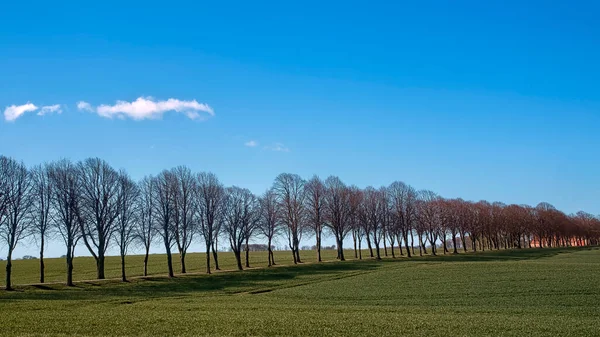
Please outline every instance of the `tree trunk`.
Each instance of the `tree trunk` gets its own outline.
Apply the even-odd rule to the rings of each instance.
[[[186,253],[182,251],[179,252],[180,257],[181,269],[181,273],[184,274],[186,273],[185,257]]]
[[[6,274],[6,290],[8,291],[12,290],[11,282],[12,262],[12,250],[9,246],[8,257],[7,255]]]
[[[73,249],[69,247],[66,259],[67,265],[67,286],[74,286],[73,281],[73,258],[71,253],[71,249]]]
[[[105,259],[104,252],[102,251],[100,251],[96,262],[97,264],[97,279],[101,279],[99,280],[105,279],[105,272],[104,274],[105,266]]]
[[[419,243],[420,251],[420,255],[421,257],[423,253],[426,254],[427,254],[427,252],[425,248],[425,245],[423,241],[422,234],[419,234]]]
[[[272,251],[271,246],[272,240],[269,236],[268,241],[268,267],[271,267],[273,265],[272,256]]]
[[[300,258],[299,249],[299,241],[297,236],[295,235],[294,234],[293,242],[295,258],[295,263],[302,263]]]
[[[146,276],[148,275],[148,269],[149,251],[149,247],[150,246],[146,247],[144,261],[144,266],[143,275]]]
[[[41,237],[40,252],[40,283],[44,283],[45,281],[45,274],[44,255],[44,236]]]
[[[338,254],[340,258],[340,261],[345,261],[344,253],[343,248],[343,240],[339,238],[337,239],[338,243]]]
[[[235,251],[234,252],[234,256],[235,254],[238,270],[243,270],[243,269],[241,261],[241,251],[239,250]]]
[[[173,267],[172,260],[172,255],[171,250],[168,244],[165,243],[166,249],[167,260],[168,268],[168,275],[170,278],[174,277]]]
[[[356,233],[354,230],[352,233],[353,238],[354,250],[354,258],[356,259],[358,258],[357,243]]]
[[[206,247],[206,272],[207,274],[211,274],[210,261],[211,260],[210,251],[211,248],[209,243],[207,243]]]
[[[386,240],[386,236],[385,232],[383,236],[384,250],[384,254],[387,258],[388,254]]]
[[[457,248],[457,244],[456,235],[454,234],[452,234],[453,250],[453,254],[458,254]]]
[[[216,238],[212,243],[212,249],[213,257],[215,265],[215,270],[220,270],[219,264],[218,261],[218,243]]]
[[[250,268],[249,259],[249,250],[248,239],[246,239],[245,252],[245,264],[246,268]]]
[[[397,236],[397,239],[399,247],[400,255],[402,256],[404,255],[402,247],[402,239],[399,233]]]
[[[125,254],[123,253],[121,253],[121,266],[122,282],[127,282],[126,274],[125,261]]]
[[[404,238],[405,246],[407,253],[407,257],[411,258],[411,252],[409,246],[408,239],[408,235],[407,230],[404,234]]]
[[[317,233],[316,243],[317,253],[317,260],[318,262],[322,262],[321,251],[321,234],[319,233]]]
[[[363,240],[359,240],[358,243],[359,255],[359,259],[362,260],[362,254],[361,241]]]
[[[370,237],[368,233],[368,231],[366,235],[366,236],[368,248],[370,253],[370,257],[373,258],[374,256],[372,247]]]

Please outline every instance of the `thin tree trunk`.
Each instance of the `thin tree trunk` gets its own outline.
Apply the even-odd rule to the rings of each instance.
[[[207,244],[206,253],[206,272],[207,274],[211,274],[210,262],[211,258],[210,253],[210,244]]]
[[[358,258],[357,243],[356,232],[354,231],[352,231],[353,240],[354,248],[354,258],[356,259]]]
[[[234,252],[236,259],[238,270],[243,270],[242,264],[241,261],[241,251],[239,250],[235,251]]]
[[[359,240],[358,242],[359,252],[359,259],[362,260],[362,254],[361,241],[363,240]]]
[[[317,232],[316,244],[317,252],[317,260],[318,262],[322,262],[321,251],[321,238],[322,240],[321,235],[323,235]]]
[[[12,290],[11,282],[12,262],[12,250],[9,246],[8,257],[7,255],[6,274],[6,290],[8,291]]]
[[[411,253],[408,241],[408,234],[406,231],[404,234],[404,238],[405,246],[407,253],[407,257],[411,258]]]
[[[337,239],[338,243],[338,249],[339,253],[340,261],[345,261],[344,253],[343,248],[343,240],[342,240],[339,238]]]
[[[456,235],[454,234],[452,234],[453,250],[453,254],[458,254],[457,248],[457,244]]]
[[[387,257],[388,255],[386,240],[386,235],[384,232],[383,236],[384,250],[384,256]]]
[[[268,239],[268,267],[270,267],[274,264],[272,260],[272,251],[271,247],[272,239],[270,236]]]
[[[213,258],[215,266],[215,270],[220,270],[219,264],[218,261],[218,241],[216,238],[212,243],[212,250]]]
[[[172,260],[172,255],[170,247],[165,242],[167,259],[168,271],[168,275],[170,278],[174,277],[173,267]]]
[[[373,258],[374,256],[372,247],[370,237],[368,233],[366,235],[366,239],[368,247],[370,253],[370,257]]]
[[[145,251],[143,275],[146,276],[148,275],[148,269],[149,251],[149,246],[147,246]]]
[[[40,251],[40,283],[44,283],[45,281],[45,274],[44,255],[44,237],[43,234],[41,238]]]
[[[404,255],[402,247],[402,240],[400,234],[398,234],[397,236],[398,246],[399,244],[400,255],[402,256]]]
[[[121,253],[121,266],[122,282],[127,282],[126,273],[125,256],[125,254],[123,253]]]
[[[427,249],[426,251],[425,245],[422,238],[422,234],[419,234],[419,241],[420,251],[420,255],[421,257],[423,253],[426,254],[427,254]]]
[[[68,250],[66,259],[67,265],[67,286],[74,286],[73,281],[73,262],[72,251],[72,247],[69,247]]]
[[[245,262],[246,268],[250,268],[249,259],[249,250],[248,239],[246,239],[245,252]]]
[[[297,246],[296,251],[296,259],[298,263],[302,263],[300,258],[299,249]]]
[[[182,274],[185,274],[186,272],[185,257],[186,253],[182,251],[181,250],[179,256],[180,254],[181,271]]]

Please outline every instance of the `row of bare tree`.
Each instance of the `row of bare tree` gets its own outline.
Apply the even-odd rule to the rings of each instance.
[[[76,245],[83,242],[96,262],[98,279],[104,279],[105,257],[110,246],[118,248],[121,258],[122,280],[126,281],[125,257],[130,246],[135,243],[145,248],[144,275],[146,275],[150,246],[157,241],[164,243],[169,277],[174,275],[172,252],[177,248],[182,273],[186,273],[186,255],[190,247],[200,239],[206,251],[206,273],[218,268],[218,239],[226,239],[236,258],[238,268],[249,267],[249,244],[251,240],[267,240],[269,266],[275,264],[272,243],[279,236],[287,239],[294,263],[301,263],[300,244],[303,237],[314,237],[316,242],[316,259],[321,262],[321,243],[325,233],[335,236],[338,259],[344,260],[344,240],[351,236],[354,243],[354,258],[362,258],[362,243],[367,242],[370,257],[380,259],[382,250],[387,257],[389,247],[393,258],[397,248],[400,255],[412,256],[418,248],[419,254],[457,253],[460,248],[464,250],[585,245],[597,245],[600,238],[600,219],[582,211],[574,215],[566,215],[545,202],[533,207],[480,201],[475,203],[457,199],[444,199],[429,191],[419,191],[399,181],[382,188],[347,186],[335,175],[323,180],[316,176],[307,181],[297,175],[285,173],[277,176],[272,187],[259,197],[241,187],[224,187],[213,173],[193,173],[188,167],[180,166],[134,182],[125,171],[117,171],[102,159],[92,158],[76,163],[64,160],[29,168],[11,158],[0,156],[0,236],[8,251],[6,270],[6,288],[11,290],[12,254],[18,243],[27,237],[35,237],[40,247],[40,283],[44,282],[44,247],[50,235],[59,235],[66,247],[67,285],[73,285],[73,258]]]

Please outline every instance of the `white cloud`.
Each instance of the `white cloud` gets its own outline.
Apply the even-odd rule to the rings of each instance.
[[[51,113],[56,113],[61,114],[62,112],[61,105],[57,104],[49,106],[43,106],[37,114],[38,116],[42,116]]]
[[[288,152],[290,151],[288,147],[284,146],[284,144],[280,143],[275,143],[274,145],[270,146],[266,146],[265,149],[278,152]]]
[[[38,109],[38,107],[31,103],[26,103],[28,104],[20,105],[21,106],[12,105],[5,108],[4,113],[5,120],[10,122],[14,121],[22,115],[27,112],[29,112],[34,111]]]
[[[77,106],[78,110],[83,111],[93,111],[93,110],[92,106],[88,103],[84,101],[79,101],[77,104]]]
[[[249,140],[251,141],[246,142],[244,145],[248,147],[255,147],[259,145],[259,143],[258,142],[254,140]]]
[[[202,111],[210,116],[214,116],[214,112],[212,108],[206,104],[199,103],[195,100],[189,101],[183,101],[171,98],[165,101],[156,101],[151,97],[140,97],[133,102],[119,101],[114,105],[101,105],[95,110],[100,116],[108,118],[119,117],[128,117],[135,120],[152,119],[160,118],[166,112],[173,111],[185,114],[189,118],[193,120],[201,119],[207,115],[200,114]]]

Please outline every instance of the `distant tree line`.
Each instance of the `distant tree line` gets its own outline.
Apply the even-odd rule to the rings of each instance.
[[[11,158],[0,156],[0,238],[8,253],[6,261],[6,289],[11,289],[13,251],[26,237],[34,237],[39,244],[40,282],[44,283],[44,250],[50,234],[62,238],[66,252],[67,285],[73,286],[73,261],[75,246],[83,244],[96,261],[97,279],[105,279],[105,254],[111,246],[117,248],[121,256],[122,280],[126,281],[125,256],[133,243],[145,248],[144,275],[147,275],[148,257],[151,245],[160,242],[165,248],[169,276],[174,277],[173,253],[178,254],[182,273],[186,273],[186,254],[191,246],[203,242],[206,254],[206,273],[219,269],[218,250],[220,240],[224,240],[235,256],[239,270],[250,266],[249,251],[268,250],[268,266],[274,265],[273,243],[276,238],[286,238],[294,263],[301,263],[300,244],[303,237],[313,237],[317,261],[321,261],[321,249],[337,249],[337,259],[344,260],[344,239],[352,237],[355,258],[362,258],[362,243],[366,242],[370,258],[381,259],[382,254],[413,256],[417,248],[419,254],[459,253],[460,246],[465,251],[518,248],[597,245],[600,238],[600,219],[583,211],[568,216],[547,203],[541,203],[535,207],[443,198],[430,191],[418,191],[401,181],[381,188],[349,186],[333,175],[322,181],[317,175],[307,180],[295,174],[283,173],[276,177],[272,187],[259,196],[238,186],[224,187],[213,173],[196,173],[184,166],[162,171],[157,176],[148,176],[136,182],[124,171],[115,169],[102,159],[90,158],[77,163],[62,160],[30,168]],[[321,247],[324,233],[335,237],[336,246]],[[264,244],[251,244],[251,241],[264,240]]]

